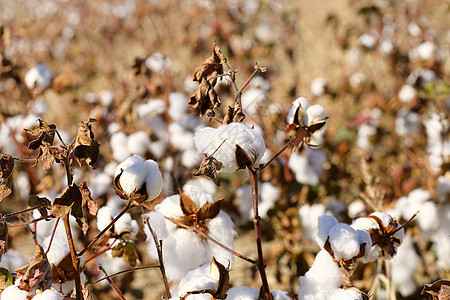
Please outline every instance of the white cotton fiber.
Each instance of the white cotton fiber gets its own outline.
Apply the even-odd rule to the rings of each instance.
[[[130,153],[134,153],[143,156],[146,154],[149,149],[150,141],[148,134],[143,131],[137,131],[128,136],[127,143],[127,148],[129,149]]]
[[[168,237],[169,233],[166,226],[166,220],[162,214],[157,212],[149,212],[147,214],[149,222],[154,233],[157,235],[158,239],[165,239]],[[153,239],[147,225],[144,222],[144,230],[147,236],[147,239]]]
[[[131,238],[135,237],[139,229],[139,227],[136,221],[132,219],[130,214],[128,213],[124,213],[114,224],[114,229],[115,233],[127,239],[131,239]]]
[[[337,220],[333,216],[325,215],[321,215],[318,219],[318,230],[317,234],[316,239],[317,244],[322,248],[328,238],[328,234],[331,228],[337,224],[338,224]]]
[[[304,184],[313,185],[315,186],[319,184],[321,176],[323,172],[323,165],[326,161],[326,157],[324,153],[318,150],[310,149],[305,147],[305,152],[300,154],[296,152],[292,152],[288,162],[288,166],[295,174],[297,182]]]
[[[255,130],[250,128],[246,125],[241,123],[229,123],[231,124],[221,126],[215,129],[210,127],[206,127],[199,130],[195,133],[194,138],[195,145],[199,154],[205,153],[209,155],[213,155],[216,159],[223,163],[222,169],[219,172],[235,172],[238,168],[236,161],[236,145],[239,145],[247,154],[253,165],[257,164],[263,156],[266,149],[263,137]]]
[[[147,175],[146,169],[142,163],[137,163],[130,166],[124,170],[119,180],[121,186],[124,191],[128,194],[130,194],[138,190],[144,184],[146,175]]]
[[[302,126],[306,126],[307,124],[303,118],[302,120],[301,114],[302,111],[304,115],[306,115],[306,111],[309,106],[309,103],[307,99],[303,97],[299,97],[293,101],[292,106],[289,111],[287,117],[287,123],[290,124],[294,124],[294,121]],[[300,107],[298,118],[300,118],[301,119],[294,120],[296,112],[299,107]]]
[[[114,93],[110,90],[102,90],[104,91],[100,92],[100,103],[104,106],[108,107],[112,104],[115,99],[115,97]]]
[[[219,278],[216,278],[215,274],[210,272],[211,267],[208,263],[196,269],[189,271],[181,280],[177,288],[175,289],[173,297],[181,297],[185,296],[189,292],[193,292],[197,291],[210,290],[215,291],[218,287],[218,282]]]
[[[450,196],[450,178],[448,178],[443,176],[439,176],[437,183],[436,192],[435,198],[441,203],[445,203],[446,201]]]
[[[363,300],[363,299],[360,293],[358,293],[358,291],[354,289],[337,289],[330,293],[330,294],[328,299],[331,300]]]
[[[397,254],[391,261],[391,274],[393,283],[399,287],[400,294],[404,297],[412,295],[416,290],[416,286],[413,275],[415,270],[420,262],[420,259],[415,250],[411,236],[408,234],[405,238],[402,244],[398,249]]]
[[[41,90],[45,90],[48,86],[49,87],[52,81],[53,75],[52,71],[42,64],[39,64],[29,70],[25,75],[24,81],[28,88],[30,89],[37,88]]]
[[[353,219],[361,216],[365,215],[365,208],[366,206],[363,200],[357,200],[350,203],[347,208],[349,217]]]
[[[166,109],[166,101],[165,101],[161,99],[151,99],[146,102],[147,103],[139,104],[137,106],[137,114],[140,119],[143,119],[149,121],[155,118],[161,114],[163,114]]]
[[[308,272],[304,276],[300,276],[300,287],[298,295],[298,300],[307,299],[327,299],[330,293],[339,287],[342,281],[342,274],[337,264],[333,260],[326,250],[321,250],[317,255],[313,264]]]
[[[35,295],[32,299],[33,300],[61,300],[63,299],[61,295],[56,291],[48,289],[49,290],[45,290],[43,293]]]
[[[210,179],[206,177],[202,176],[198,176],[200,177],[195,177],[187,181],[184,185],[182,189],[185,192],[196,192],[198,191],[212,195],[214,195],[217,191],[217,187],[214,182]]]
[[[248,114],[249,116],[256,117],[262,108],[266,106],[266,97],[267,99],[266,91],[262,89],[253,87],[249,89],[243,93],[241,98],[242,108],[244,114]]]
[[[334,254],[336,259],[348,260],[352,258],[358,254],[360,250],[360,246],[358,234],[353,228],[346,224],[340,223],[330,228],[328,235],[329,235],[329,241]]]
[[[113,152],[113,158],[117,161],[122,161],[129,157],[130,153],[127,146],[128,142],[127,136],[125,133],[121,132],[117,132],[113,134],[112,135],[110,139],[110,145]]]
[[[195,148],[194,143],[194,136],[192,132],[185,130],[185,129],[181,123],[177,122],[173,122],[169,124],[168,131],[170,139],[171,145],[180,150],[194,149]]]
[[[422,232],[429,232],[433,230],[435,230],[439,227],[439,223],[438,208],[437,208],[435,203],[430,201],[426,201],[421,205],[419,213],[417,216],[417,220],[420,228]]]
[[[406,103],[410,102],[416,98],[417,96],[417,92],[415,88],[411,85],[410,84],[406,84],[404,85],[403,85],[398,94],[399,100],[402,102]]]
[[[105,173],[98,173],[96,174],[95,174],[91,182],[91,187],[92,196],[94,199],[106,194],[106,193],[110,191],[112,187],[112,177],[109,175]]]
[[[97,228],[100,232],[101,231],[108,226],[108,224],[112,221],[114,217],[117,213],[117,211],[115,208],[108,206],[104,206],[97,210]]]
[[[7,269],[10,273],[17,269],[26,265],[29,263],[19,252],[13,249],[9,249],[6,253],[5,252],[1,258],[0,267]]]
[[[323,95],[326,91],[326,90],[328,83],[326,79],[324,78],[316,78],[311,82],[310,87],[310,91],[311,91],[313,95],[318,96]]]
[[[186,300],[211,300],[211,297],[207,294],[191,294],[184,298]],[[171,298],[171,299],[178,300],[178,299]]]
[[[318,203],[312,205],[304,204],[300,207],[299,211],[299,215],[301,220],[303,237],[310,240],[314,240],[315,237],[318,231],[318,220],[319,216],[325,214],[325,207],[322,203]]]
[[[129,268],[129,267],[125,262],[122,257],[112,257],[111,251],[106,251],[106,252],[99,256],[98,258],[98,262],[105,270],[107,274],[114,274]],[[73,288],[73,283],[72,286]]]
[[[0,295],[0,299],[3,300],[12,300],[10,299],[19,300],[27,300],[27,298],[28,292],[22,290],[17,286],[13,285],[9,285],[5,290],[4,289]]]
[[[186,96],[180,93],[176,93],[174,92],[169,94],[169,101],[170,103],[168,112],[171,119],[177,121],[182,121],[186,114],[188,101]]]
[[[53,239],[50,249],[47,253],[47,258],[50,264],[58,265],[70,252],[69,246],[66,238],[58,236],[54,236]],[[47,251],[51,238],[51,236],[49,236],[43,240],[43,248],[46,252]]]
[[[152,200],[156,198],[161,193],[163,185],[163,180],[161,172],[160,172],[158,164],[153,160],[149,160],[144,161],[144,164],[146,168],[147,174],[145,178],[146,185],[146,189],[148,194],[149,195],[148,200]]]
[[[325,110],[321,105],[317,104],[311,106],[306,110],[306,114],[304,118],[304,121],[308,126],[314,124],[324,121],[326,118]]]
[[[246,286],[239,286],[237,287],[233,287],[228,290],[226,294],[227,294],[227,300],[257,300],[258,298],[259,292],[258,290],[254,288],[250,288]]]

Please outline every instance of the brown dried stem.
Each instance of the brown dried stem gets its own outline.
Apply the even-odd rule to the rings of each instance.
[[[119,297],[120,299],[125,300],[127,300],[126,299],[123,294],[122,294],[117,286],[114,282],[108,275],[101,265],[99,265],[99,269],[104,273],[106,279],[111,286]]]
[[[261,218],[260,218],[258,210],[258,175],[256,171],[249,167],[248,166],[248,170],[250,178],[252,189],[253,205],[254,217],[253,221],[256,238],[257,249],[258,257],[257,266],[262,282],[262,291],[264,299],[269,300],[273,299],[272,293],[270,291],[266,274],[265,269],[262,246],[261,237],[261,232],[259,223]]]
[[[159,267],[164,284],[167,299],[169,299],[172,297],[170,291],[168,280],[166,275],[165,268],[163,260],[162,245],[162,240],[158,240],[156,233],[153,230],[149,221],[149,217],[143,213],[142,217],[150,232],[154,241],[158,256],[159,263]]]
[[[135,272],[133,271],[148,269],[159,268],[159,265],[154,265],[150,266],[138,267],[122,271],[106,276],[95,281],[87,285],[86,288],[87,289],[91,286],[109,278],[112,278],[119,275],[124,274],[131,272]]]

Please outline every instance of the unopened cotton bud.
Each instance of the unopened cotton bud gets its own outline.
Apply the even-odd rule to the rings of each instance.
[[[48,87],[49,87],[52,81],[53,75],[52,71],[42,64],[38,64],[38,65],[30,69],[26,74],[24,79],[25,83],[29,89],[37,88],[40,90],[44,90]]]

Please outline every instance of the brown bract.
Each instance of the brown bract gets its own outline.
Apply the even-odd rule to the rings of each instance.
[[[52,269],[53,283],[63,283],[69,281],[71,281],[75,279],[75,273],[76,271],[73,265],[70,253],[69,252],[58,264],[58,265],[51,264]]]
[[[372,229],[366,230],[370,235],[373,245],[377,245],[380,247],[382,256],[385,256],[386,252],[392,257],[396,254],[396,249],[395,244],[400,245],[400,240],[394,235],[398,230],[398,221],[392,218],[387,226],[383,226],[381,219],[373,215],[369,215],[368,218],[372,219],[377,225],[377,229]]]
[[[205,222],[210,220],[214,218],[219,214],[220,210],[221,203],[223,199],[220,199],[214,203],[210,203],[206,204],[199,208],[197,208],[195,204],[190,197],[180,190],[180,204],[183,215],[179,217],[170,219],[176,224],[181,225],[181,227],[186,227],[193,228],[197,229],[206,234],[209,231],[205,223]]]
[[[51,201],[45,197],[40,197],[36,195],[33,195],[29,197],[28,202],[28,206],[31,207],[36,207],[41,206],[43,207],[39,207],[38,210],[40,213],[42,217],[47,218],[48,216],[48,209],[51,209]]]
[[[75,141],[74,150],[74,156],[79,165],[81,166],[83,162],[87,163],[89,167],[94,168],[98,160],[99,156],[99,148],[100,144],[94,139],[94,134],[90,123],[95,122],[95,119],[91,119],[87,122],[81,121],[79,125],[77,136]]]
[[[213,109],[220,106],[221,102],[214,88],[217,81],[217,76],[223,73],[223,64],[226,60],[221,52],[219,47],[214,44],[213,47],[213,54],[194,70],[193,80],[199,82],[199,87],[190,98],[188,105],[193,109],[197,110],[201,116],[211,109],[213,116],[214,114]]]
[[[19,278],[21,275],[22,277],[19,284],[19,288],[28,292],[34,291],[32,290],[36,289],[45,290],[51,287],[52,281],[52,272],[51,267],[48,261],[45,253],[43,249],[40,245],[36,245],[34,257],[30,264],[23,267],[15,270]]]
[[[7,250],[8,240],[8,226],[5,218],[2,218],[1,213],[0,215],[0,261],[2,256]]]
[[[222,162],[219,161],[212,156],[213,155],[209,156],[208,155],[204,153],[202,157],[202,161],[199,168],[193,175],[196,176],[204,175],[212,179],[217,186],[220,186],[220,182],[217,176],[216,172],[220,170],[222,167]]]

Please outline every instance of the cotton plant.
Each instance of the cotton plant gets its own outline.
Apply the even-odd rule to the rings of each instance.
[[[210,262],[213,256],[222,264],[231,266],[234,260],[234,255],[189,229],[194,229],[209,236],[228,248],[233,250],[233,241],[236,236],[231,218],[224,212],[220,210],[221,200],[214,202],[213,196],[197,191],[189,191],[185,193],[180,191],[180,195],[173,195],[163,200],[160,204],[156,205],[153,212],[148,213],[148,220],[153,231],[164,246],[162,250],[168,281],[180,281],[188,271]],[[144,227],[147,237],[149,255],[154,258],[158,257],[153,238],[148,228]]]

